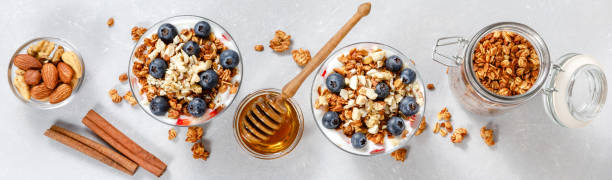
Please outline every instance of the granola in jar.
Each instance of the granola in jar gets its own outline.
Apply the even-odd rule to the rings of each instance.
[[[476,77],[482,85],[490,91],[503,96],[513,96],[526,93],[534,84],[538,78],[540,66],[540,61],[537,52],[529,41],[519,34],[511,31],[493,31],[479,40],[474,50],[473,61],[473,67]]]
[[[216,23],[202,18],[190,16],[177,16],[164,21],[167,22],[151,28],[152,32],[148,32],[144,34],[134,50],[130,76],[130,84],[133,88],[134,94],[143,108],[159,120],[171,124],[186,126],[206,122],[220,113],[232,102],[239,88],[241,77],[241,59],[238,49],[227,32]]]
[[[424,106],[424,87],[408,59],[392,48],[379,44],[369,46],[356,46],[344,51],[340,50],[336,55],[331,56],[319,72],[320,77],[315,78],[313,86],[312,104],[317,122],[324,134],[336,145],[343,149],[356,154],[368,155],[392,152],[400,147],[416,132],[420,123]]]

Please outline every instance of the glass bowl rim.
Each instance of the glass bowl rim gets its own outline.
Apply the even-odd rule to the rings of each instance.
[[[147,114],[154,119],[164,124],[179,127],[186,127],[202,125],[207,123],[217,118],[221,115],[233,104],[236,99],[236,97],[240,91],[242,84],[243,75],[244,71],[243,66],[244,59],[241,52],[237,42],[225,27],[215,21],[201,16],[193,15],[178,15],[174,16],[168,17],[159,21],[148,27],[146,32],[143,35],[148,33],[150,31],[157,31],[151,28],[156,27],[162,25],[160,24],[167,23],[176,18],[189,18],[200,19],[215,24],[227,34],[232,43],[236,46],[236,50],[241,60],[239,64],[240,68],[240,81],[238,85],[238,90],[237,90],[228,106],[223,108],[221,112],[220,112],[210,119],[200,123],[191,124],[187,125],[178,125],[175,123],[173,124],[162,120],[148,111],[141,103],[138,97],[136,97],[139,92],[135,92],[132,83],[132,78],[133,74],[132,69],[133,63],[136,58],[134,58],[134,53],[140,44],[141,45],[144,41],[145,37],[141,37],[135,44],[130,54],[130,58],[128,66],[128,84],[131,92],[134,96],[136,100],[139,107]]]
[[[325,138],[332,144],[343,151],[351,154],[359,156],[368,157],[376,156],[384,154],[389,154],[394,151],[401,148],[406,146],[414,136],[416,130],[411,132],[404,138],[408,138],[404,142],[399,144],[391,149],[384,149],[385,153],[364,154],[360,154],[351,152],[341,147],[330,139],[324,131],[317,121],[319,120],[316,115],[314,106],[313,101],[315,89],[316,78],[320,73],[325,64],[327,64],[329,60],[338,55],[338,53],[346,51],[347,48],[357,45],[364,44],[371,44],[381,46],[392,50],[396,52],[398,56],[402,57],[404,59],[410,59],[397,49],[385,44],[377,42],[369,41],[365,41],[359,42],[352,43],[337,49],[332,52],[319,66],[316,71],[316,74],[312,81],[309,101],[310,105],[311,112],[313,116],[313,120],[316,125]],[[415,118],[415,122],[417,127],[421,122],[424,116],[426,105],[427,93],[425,89],[424,83],[421,77],[422,77],[416,68],[416,65],[410,61],[406,60],[401,60],[414,70],[417,75],[416,78],[420,83],[421,89],[423,96],[423,105],[419,111],[421,115]]]
[[[16,49],[11,58],[9,62],[8,69],[8,80],[9,86],[15,97],[25,104],[44,110],[55,109],[62,107],[71,102],[73,98],[77,95],[82,84],[85,78],[86,70],[83,58],[80,53],[78,49],[71,43],[67,40],[61,38],[48,36],[43,36],[41,37],[36,37],[28,40]],[[74,87],[69,98],[59,103],[46,105],[46,104],[39,102],[35,102],[31,100],[25,100],[18,91],[13,83],[14,70],[13,72],[14,61],[15,57],[22,51],[30,45],[43,40],[50,40],[58,45],[58,43],[66,47],[76,54],[79,59],[82,71],[82,76],[78,80],[76,87]],[[55,46],[54,50],[55,52],[56,48]]]

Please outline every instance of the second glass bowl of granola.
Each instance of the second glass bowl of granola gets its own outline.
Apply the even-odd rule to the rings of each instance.
[[[139,105],[145,112],[158,121],[175,126],[189,126],[201,124],[210,121],[225,111],[226,107],[230,106],[239,90],[242,77],[242,59],[239,49],[229,33],[220,25],[213,21],[202,17],[189,15],[182,15],[168,18],[156,23],[145,32],[135,46],[130,58],[128,73],[128,78],[132,94],[136,97]]]
[[[332,53],[319,68],[313,81],[311,93],[311,107],[317,125],[328,140],[344,151],[357,155],[368,156],[391,153],[407,144],[417,130],[419,125],[422,120],[425,108],[425,94],[423,82],[414,66],[405,55],[391,47],[380,43],[368,42],[361,42],[346,46]]]

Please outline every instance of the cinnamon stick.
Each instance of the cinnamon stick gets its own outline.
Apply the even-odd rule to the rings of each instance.
[[[101,162],[121,171],[127,174],[133,175],[133,172],[131,172],[119,164],[108,157],[107,157],[94,149],[86,145],[81,143],[78,141],[60,133],[49,129],[43,134],[46,136],[59,142],[68,146],[89,156]]]
[[[113,147],[145,169],[149,171],[158,177],[162,175],[166,169],[167,165],[150,153],[137,144],[124,134],[119,131],[115,127],[94,111],[90,110],[87,114],[85,118],[83,118],[83,123]]]
[[[138,165],[124,156],[109,148],[105,146],[87,138],[68,130],[55,125],[53,125],[50,129],[57,132],[69,137],[97,151],[116,162],[126,169],[131,173],[128,174],[133,175],[138,167]]]

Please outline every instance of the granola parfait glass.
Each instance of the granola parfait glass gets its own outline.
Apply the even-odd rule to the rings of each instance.
[[[385,44],[373,42],[358,42],[341,48],[332,53],[322,64],[318,69],[313,80],[311,92],[311,99],[310,104],[315,122],[320,130],[331,143],[344,151],[355,155],[364,156],[373,156],[383,154],[388,154],[407,145],[416,132],[425,112],[426,93],[423,82],[420,75],[415,66],[408,57],[403,54],[398,50]],[[403,65],[403,69],[408,68],[414,70],[416,77],[413,83],[411,83],[415,98],[420,107],[416,114],[404,119],[405,129],[407,133],[400,136],[385,135],[383,144],[377,144],[368,139],[367,143],[364,147],[359,149],[355,148],[351,145],[351,137],[346,136],[341,129],[329,129],[325,127],[322,122],[322,118],[326,111],[321,109],[316,108],[316,102],[319,96],[319,86],[322,90],[325,86],[325,81],[329,74],[334,73],[334,68],[344,66],[338,59],[342,55],[347,55],[353,48],[362,49],[380,49],[385,51],[386,57],[394,55],[398,56],[402,61]],[[404,96],[412,96],[407,94]]]
[[[600,64],[592,57],[585,55],[572,53],[562,56],[556,64],[552,64],[547,46],[541,36],[531,28],[523,24],[512,22],[500,22],[485,27],[476,33],[470,40],[460,36],[446,37],[438,39],[433,49],[432,58],[435,61],[448,67],[448,78],[451,91],[466,110],[481,115],[493,115],[501,113],[505,110],[519,106],[543,91],[546,111],[554,121],[563,127],[582,127],[588,124],[601,110],[605,102],[607,91],[606,79]],[[503,96],[489,90],[479,81],[473,67],[474,52],[480,39],[495,31],[509,31],[521,36],[531,43],[539,58],[539,70],[537,79],[527,91],[521,94],[510,96]],[[584,86],[574,86],[574,84],[581,84]]]
[[[242,76],[243,59],[236,43],[228,31],[219,24],[209,19],[203,17],[192,15],[180,15],[176,16],[170,17],[156,23],[152,26],[148,28],[135,45],[131,54],[128,69],[128,80],[130,87],[132,93],[136,99],[141,109],[151,117],[163,123],[176,126],[192,126],[202,124],[214,119],[223,113],[232,103],[240,87]],[[238,84],[237,88],[234,93],[229,93],[231,90],[226,90],[222,93],[218,93],[213,101],[216,105],[215,108],[207,108],[206,112],[201,117],[197,117],[182,115],[176,119],[169,118],[167,115],[156,116],[151,112],[149,103],[145,93],[141,93],[142,86],[139,82],[137,77],[133,71],[134,62],[138,60],[134,54],[138,47],[143,44],[145,38],[150,38],[153,34],[157,33],[158,28],[165,23],[169,23],[175,26],[179,33],[177,36],[181,36],[181,30],[193,28],[195,24],[200,21],[204,21],[210,24],[210,34],[212,34],[224,44],[228,49],[236,51],[240,60],[239,64],[235,68],[237,74],[231,78],[231,82],[237,82]],[[218,55],[214,61],[218,61]],[[220,79],[218,83],[222,83]]]
[[[8,76],[9,86],[16,97],[26,104],[41,109],[53,109],[61,107],[69,103],[74,97],[78,92],[85,76],[85,67],[83,59],[77,49],[72,44],[67,41],[63,39],[52,37],[39,37],[28,41],[19,47],[12,56],[9,62],[8,69]],[[27,99],[19,93],[19,91],[13,83],[14,80],[17,75],[16,72],[19,68],[14,65],[14,60],[17,55],[22,54],[27,54],[27,50],[30,46],[45,40],[55,43],[55,46],[61,46],[64,48],[64,51],[71,51],[75,53],[79,60],[81,66],[82,72],[82,76],[73,82],[73,89],[71,95],[66,99],[61,102],[56,104],[52,104],[47,101],[49,100],[37,100],[33,98]],[[53,55],[56,53],[57,47],[55,47],[53,52],[50,54]]]

